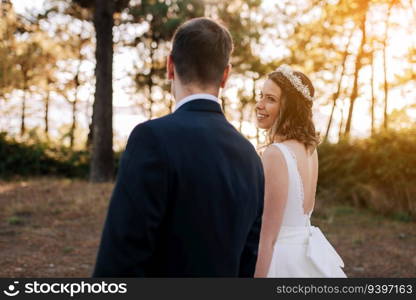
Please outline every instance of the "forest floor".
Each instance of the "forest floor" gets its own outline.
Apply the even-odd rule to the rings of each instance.
[[[37,178],[32,179],[9,181],[0,181],[0,277],[87,277],[91,275],[113,184],[91,184],[86,181],[54,178]],[[367,210],[354,208],[348,205],[333,205],[315,211],[311,223],[320,228],[343,259],[345,264],[344,270],[348,277],[416,277],[416,223],[381,216]]]

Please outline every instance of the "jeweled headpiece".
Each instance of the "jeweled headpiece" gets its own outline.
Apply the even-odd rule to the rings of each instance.
[[[312,97],[308,88],[305,84],[303,84],[300,77],[296,75],[291,67],[285,64],[283,64],[276,69],[275,72],[279,72],[290,81],[294,88],[299,92],[307,99],[310,101],[313,101],[313,97]]]

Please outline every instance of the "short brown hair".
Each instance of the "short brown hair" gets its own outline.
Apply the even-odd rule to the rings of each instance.
[[[275,71],[269,74],[268,78],[278,85],[282,89],[281,104],[279,114],[274,124],[268,131],[268,143],[273,143],[277,135],[285,140],[294,139],[304,144],[307,149],[312,151],[316,148],[320,141],[319,133],[316,132],[312,117],[312,108],[313,102],[305,97],[302,93],[298,91],[288,79],[280,72]],[[300,78],[301,81],[308,89],[312,98],[315,91],[311,81],[306,75],[298,71],[293,71],[294,75]]]
[[[204,85],[220,85],[223,73],[229,62],[231,53],[233,49],[233,44],[231,36],[229,32],[225,27],[207,17],[192,19],[181,25],[176,31],[173,38],[172,49],[171,55],[179,78],[183,84],[194,82]]]

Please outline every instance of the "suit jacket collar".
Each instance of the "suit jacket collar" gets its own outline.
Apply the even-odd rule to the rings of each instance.
[[[190,102],[184,104],[177,109],[174,113],[184,111],[204,111],[222,113],[222,109],[220,104],[210,100],[202,99],[197,99]]]

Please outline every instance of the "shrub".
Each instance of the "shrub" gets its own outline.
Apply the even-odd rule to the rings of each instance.
[[[25,177],[29,176],[52,175],[67,177],[76,177],[87,178],[89,171],[89,164],[90,156],[88,151],[76,151],[64,146],[51,146],[46,143],[38,142],[30,144],[19,142],[13,139],[7,137],[5,133],[0,133],[0,178],[6,179],[16,175]],[[116,157],[118,163],[119,155],[117,152]]]
[[[318,196],[324,201],[334,201],[348,203],[373,209],[387,215],[402,214],[416,217],[416,129],[407,129],[399,131],[391,131],[380,133],[371,138],[349,142],[343,141],[337,144],[324,143],[318,148],[320,163],[319,167]]]

